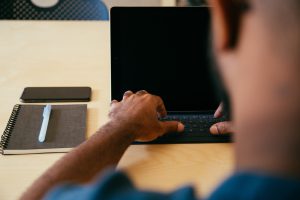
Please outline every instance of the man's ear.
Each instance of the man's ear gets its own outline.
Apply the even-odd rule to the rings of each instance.
[[[240,23],[243,15],[245,11],[246,11],[250,8],[248,4],[248,0],[210,0],[212,8],[213,32],[214,36],[214,44],[217,51],[227,49],[232,49],[236,47],[239,39],[240,29]]]

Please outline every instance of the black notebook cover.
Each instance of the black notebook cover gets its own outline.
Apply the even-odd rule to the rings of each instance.
[[[21,154],[38,153],[61,152],[67,152],[84,141],[86,137],[86,121],[87,105],[53,105],[47,130],[45,142],[39,142],[38,138],[43,119],[43,110],[46,105],[15,105],[7,126],[1,138],[0,147],[2,154]]]

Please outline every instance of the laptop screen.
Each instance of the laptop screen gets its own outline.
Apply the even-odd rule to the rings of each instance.
[[[122,99],[123,93],[128,90],[135,92],[141,90],[146,90],[151,93],[161,96],[164,101],[168,111],[194,111],[215,110],[220,102],[216,97],[209,70],[209,58],[208,54],[209,32],[209,12],[207,7],[180,7],[135,7],[131,8],[127,7],[116,7],[111,10],[111,24],[112,72],[112,99]]]

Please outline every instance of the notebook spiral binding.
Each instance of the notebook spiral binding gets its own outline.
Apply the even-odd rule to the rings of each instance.
[[[0,152],[2,155],[4,150],[7,146],[9,141],[9,139],[14,128],[21,105],[20,106],[19,104],[14,106],[13,110],[6,127],[3,134],[2,133],[0,144]]]

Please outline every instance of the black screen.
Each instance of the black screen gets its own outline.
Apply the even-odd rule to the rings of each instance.
[[[141,90],[146,90],[151,93],[161,96],[165,103],[167,110],[172,111],[194,111],[213,110],[217,108],[219,101],[216,97],[210,75],[208,50],[209,40],[209,29],[210,19],[208,7],[181,8],[177,7],[142,7],[129,8],[117,7],[112,9],[111,14],[112,81],[112,99],[122,99],[123,93],[128,90],[136,91]]]

